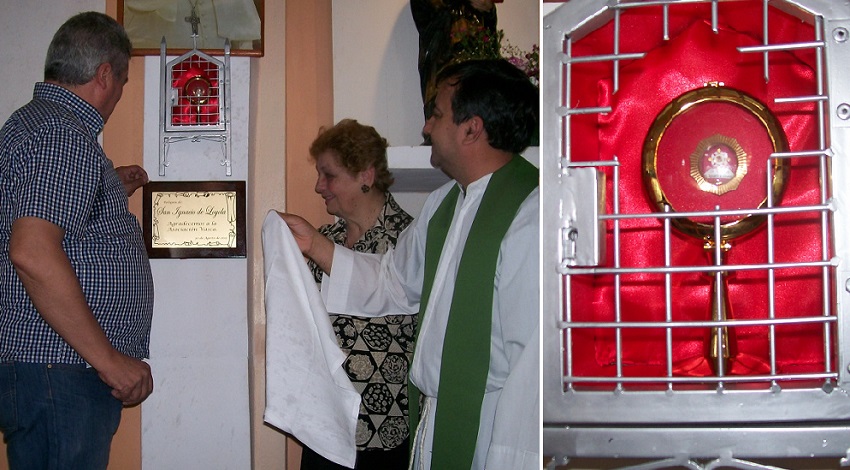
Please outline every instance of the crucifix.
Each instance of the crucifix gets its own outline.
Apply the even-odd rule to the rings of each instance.
[[[198,27],[201,21],[196,11],[197,3],[196,1],[192,6],[191,11],[191,15],[184,18],[184,22],[185,21],[191,24],[192,31],[192,35],[194,46],[197,47],[196,41],[199,36],[199,32]]]

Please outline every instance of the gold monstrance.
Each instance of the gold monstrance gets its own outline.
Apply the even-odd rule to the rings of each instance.
[[[712,84],[678,96],[662,110],[652,124],[643,146],[643,181],[658,211],[695,213],[692,217],[671,217],[671,224],[678,231],[701,240],[714,265],[723,266],[732,240],[753,231],[765,221],[766,215],[745,212],[763,208],[770,202],[773,206],[781,201],[789,171],[788,161],[782,158],[771,158],[771,154],[787,151],[787,140],[779,122],[765,105],[746,93],[717,84]],[[712,327],[708,355],[715,373],[721,377],[729,370],[730,350],[730,332],[727,326],[732,315],[729,301],[726,271],[719,270],[712,273],[710,313],[717,326]],[[721,215],[704,215],[719,210]]]

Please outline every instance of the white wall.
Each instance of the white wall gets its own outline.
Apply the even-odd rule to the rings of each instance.
[[[418,35],[410,11],[409,0],[333,0],[334,96],[334,121],[349,117],[374,126],[394,146],[415,146],[422,142],[421,132],[423,121],[418,70]],[[513,45],[529,51],[532,45],[539,43],[539,0],[507,0],[497,5],[498,28],[504,30],[506,39]]]
[[[0,81],[3,85],[0,95],[0,122],[4,122],[12,112],[28,102],[32,97],[34,83],[43,79],[43,69],[46,52],[53,35],[60,25],[71,16],[81,11],[104,11],[104,0],[65,0],[55,3],[50,1],[50,8],[43,8],[44,4],[37,3],[30,0],[1,0],[0,5],[0,43],[2,47],[0,73]]]

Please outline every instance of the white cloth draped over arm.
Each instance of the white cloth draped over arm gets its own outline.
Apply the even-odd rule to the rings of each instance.
[[[266,398],[265,421],[293,435],[312,450],[337,463],[349,467],[354,467],[356,456],[355,434],[360,403],[360,398],[342,367],[345,356],[338,346],[329,318],[313,278],[287,225],[273,210],[267,214],[262,230],[265,276],[265,291],[267,324],[266,339]]]

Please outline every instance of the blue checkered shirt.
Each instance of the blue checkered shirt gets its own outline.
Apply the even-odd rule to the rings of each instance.
[[[69,91],[51,84],[36,83],[32,101],[15,112],[0,130],[0,361],[79,364],[85,362],[69,345],[46,324],[31,302],[9,258],[9,243],[12,223],[20,217],[38,217],[65,229],[63,247],[75,270],[90,308],[110,341],[118,351],[137,358],[147,357],[153,306],[153,280],[138,220],[128,209],[128,199],[118,176],[96,138],[105,124],[96,109]]]

